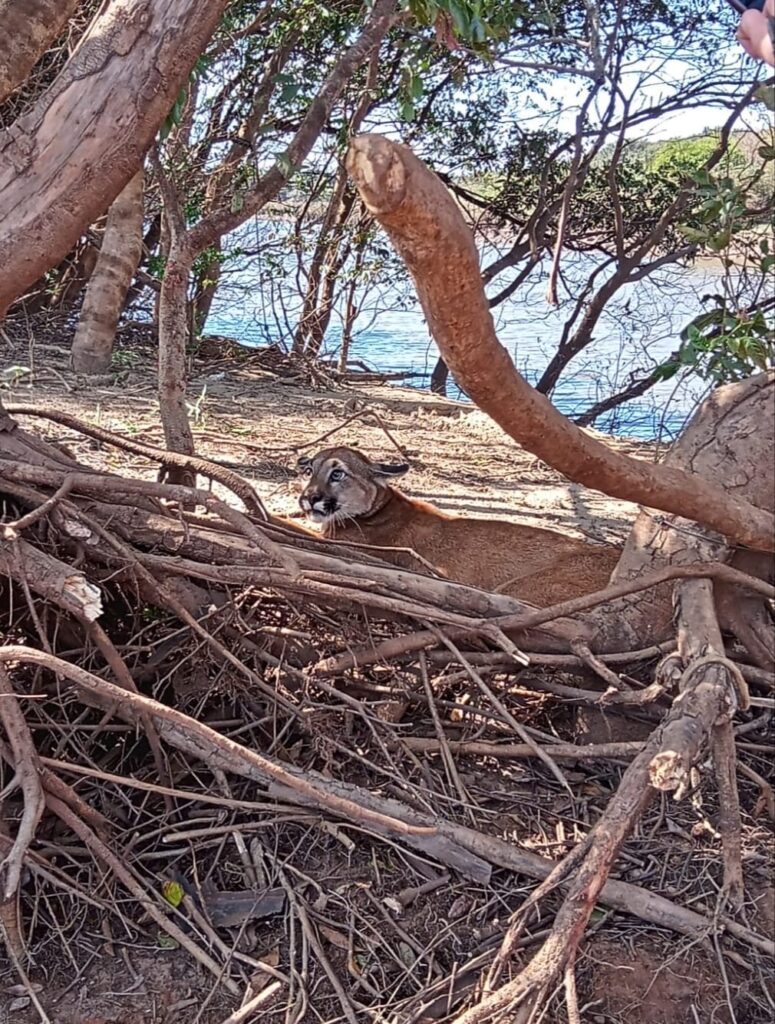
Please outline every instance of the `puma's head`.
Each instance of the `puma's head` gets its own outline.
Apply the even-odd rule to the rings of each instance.
[[[312,458],[302,457],[297,461],[297,468],[305,483],[300,499],[301,508],[312,521],[324,524],[334,524],[369,515],[383,505],[390,480],[404,475],[409,469],[408,463],[394,464],[374,462],[361,452],[347,447],[334,447],[323,450]]]

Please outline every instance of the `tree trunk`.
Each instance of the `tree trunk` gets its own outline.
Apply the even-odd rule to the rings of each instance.
[[[759,509],[775,512],[775,374],[767,373],[718,389],[704,402],[664,460],[665,465],[686,470],[707,480],[722,481],[728,494],[746,499]],[[773,578],[773,555],[744,549],[735,550],[718,535],[699,530],[695,524],[675,516],[663,516],[646,509],[636,519],[611,582],[625,582],[664,567],[706,560],[726,561],[750,574],[763,579]],[[667,584],[615,602],[584,616],[592,629],[596,651],[627,650],[627,644],[637,638],[637,646],[660,642],[673,634],[672,585]],[[746,637],[762,602],[726,585],[716,585],[722,627],[735,634],[756,658]]]
[[[354,190],[346,191],[347,175],[345,168],[341,166],[338,171],[333,191],[318,234],[307,277],[307,287],[293,342],[293,352],[305,353],[316,335],[319,317],[319,300],[321,281],[326,260],[334,260],[340,244],[346,222],[349,217],[356,199]]]
[[[147,263],[148,257],[153,255],[160,243],[162,218],[161,213],[157,213],[153,218],[143,237],[142,244],[142,253],[139,266],[141,270]],[[148,276],[144,275],[142,279],[136,279],[127,292],[122,313],[125,313],[149,285]]]
[[[195,288],[193,303],[193,315],[195,330],[200,333],[204,331],[205,325],[220,282],[221,272],[221,259],[215,258],[209,262],[198,277]],[[216,244],[218,250],[220,247],[220,238]]]
[[[72,364],[77,372],[88,374],[104,373],[109,371],[117,326],[132,279],[137,269],[142,250],[143,206],[144,175],[141,169],[130,181],[116,199],[110,209],[99,255],[87,288],[79,322],[72,346]]]
[[[86,228],[108,207],[138,169],[149,146],[216,25],[227,0],[111,0],[94,20],[63,71],[26,114],[0,136],[0,267],[0,316],[4,315],[12,301],[67,255]]]
[[[68,20],[75,12],[81,0],[0,0],[0,24],[2,28],[0,35],[0,104],[18,87],[23,83],[36,63],[63,30]]]
[[[345,306],[345,312],[338,366],[340,374],[346,373],[352,339],[353,328],[358,312],[358,307],[355,298],[361,272],[365,258],[366,247],[364,242],[358,249],[352,277],[347,288]]]
[[[331,298],[336,278],[347,255],[338,260],[338,251],[342,243],[347,223],[356,201],[355,191],[348,183],[347,170],[342,163],[337,172],[334,188],[318,236],[308,277],[308,285],[293,344],[293,352],[303,352],[310,348],[309,355],[318,356],[330,319],[332,307]],[[348,133],[351,136],[357,133],[374,102],[373,95],[376,88],[379,65],[379,48],[375,48],[370,58],[365,81],[360,100],[349,122]],[[326,263],[328,283],[324,285],[324,297],[322,303],[319,298],[321,276]]]
[[[446,397],[447,393],[447,385],[449,373],[448,367],[442,356],[439,356],[431,375],[430,388],[432,393]]]
[[[340,249],[341,239],[337,239],[334,244],[329,254],[329,259],[324,267],[323,275],[318,297],[318,304],[310,325],[306,350],[307,356],[316,359],[320,354],[330,322],[335,300],[335,289],[340,272],[350,253],[351,247],[349,243]]]
[[[187,454],[194,454],[194,443],[186,407],[186,356],[189,322],[187,292],[193,257],[186,247],[173,240],[166,264],[159,302],[159,402],[167,449]],[[169,479],[175,482],[185,482],[174,474]]]

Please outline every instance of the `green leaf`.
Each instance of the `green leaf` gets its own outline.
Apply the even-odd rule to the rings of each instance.
[[[286,103],[291,102],[298,94],[301,88],[301,84],[297,82],[287,82],[284,86],[281,92],[280,97],[281,102]]]
[[[689,242],[703,243],[707,237],[707,232],[705,231],[690,227],[688,225],[680,224],[679,229]]]
[[[276,165],[286,179],[292,176],[294,168],[286,152],[277,155],[275,161]]]
[[[414,120],[416,111],[414,105],[410,99],[404,99],[399,104],[399,115],[402,119],[402,120],[410,122]]]
[[[165,881],[162,886],[162,894],[167,902],[172,906],[176,908],[181,904],[185,894],[183,887],[179,883],[172,881]]]
[[[173,105],[159,132],[159,137],[161,141],[165,140],[174,126],[179,125],[188,97],[188,86],[185,86],[180,92]]]
[[[665,381],[670,379],[677,374],[681,367],[681,363],[676,360],[670,360],[659,366],[652,372],[652,377],[657,381]]]

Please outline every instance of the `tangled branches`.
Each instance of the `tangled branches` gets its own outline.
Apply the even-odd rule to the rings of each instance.
[[[271,915],[285,905],[340,1014],[358,1021],[363,999],[388,1006],[391,1021],[418,1020],[441,1001],[451,1013],[469,999],[478,973],[485,969],[484,988],[459,1021],[498,1020],[508,1008],[541,1006],[564,978],[571,1013],[575,997],[574,958],[596,903],[676,931],[701,944],[735,941],[748,957],[773,955],[773,943],[736,917],[743,899],[735,759],[734,715],[748,706],[750,688],[771,692],[775,679],[766,671],[730,662],[714,618],[711,578],[772,600],[771,585],[718,562],[674,566],[553,608],[539,610],[437,578],[394,569],[363,551],[325,543],[266,514],[244,485],[199,459],[189,468],[219,481],[222,494],[93,472],[16,428],[3,436],[0,476],[6,511],[0,552],[9,602],[0,666],[0,717],[7,740],[0,749],[19,795],[1,826],[4,939],[19,973],[28,983],[26,929],[18,896],[25,875],[38,887],[73,892],[74,879],[43,852],[57,850],[51,821],[56,819],[123,888],[144,915],[249,1007],[286,1004],[292,1020],[301,1021],[311,998],[309,972],[284,945],[284,968],[223,940],[213,895],[190,889],[193,865],[176,871],[185,902],[172,905],[145,866],[159,834],[177,846],[176,863],[187,864],[194,839],[209,844],[215,870],[225,836],[238,837],[249,909],[236,916],[242,930],[264,900]],[[425,946],[414,941],[411,969],[400,968],[406,953],[366,976],[343,951],[358,939],[331,940],[325,915],[300,880],[311,868],[292,856],[303,835],[327,835],[334,848],[363,849],[354,836],[396,852],[415,880],[384,906],[363,895],[346,906],[365,928],[375,912],[408,940],[395,915],[429,893],[454,892],[457,878],[504,898],[514,915],[500,935],[500,949],[472,950],[460,979],[444,965],[442,931],[425,939],[441,957],[427,979]],[[694,791],[705,745],[712,748],[722,803],[718,823],[723,849],[722,901],[710,916],[609,874],[619,853],[656,793]],[[555,862],[500,836],[457,766],[457,756],[490,756],[471,730],[490,732],[499,756],[526,758],[548,800],[558,787],[571,795],[571,814],[579,799],[564,764],[615,766],[632,758],[609,802]],[[678,579],[678,652],[670,635],[638,653],[599,654],[583,610]],[[640,743],[575,747],[536,728],[553,688],[578,703],[651,719],[653,729]],[[94,805],[102,786],[121,797],[136,824],[130,832]],[[567,686],[541,674],[538,665],[588,677],[598,671],[606,689]],[[218,813],[198,831],[179,821],[180,808],[192,802]],[[521,948],[542,941],[538,954],[510,980],[500,983]],[[166,453],[101,432],[100,439],[161,462]],[[279,860],[257,839],[240,838],[262,823],[275,829]],[[543,881],[526,901],[515,900],[514,874]],[[646,686],[620,670],[639,671],[665,654],[653,683]],[[547,933],[534,927],[537,908],[553,907],[554,923]],[[438,751],[442,768],[430,770],[417,759],[422,749]],[[763,797],[772,796],[767,779],[745,765]],[[119,909],[101,892],[95,900],[109,918]],[[523,742],[517,753],[501,743],[517,730]],[[432,716],[432,737],[423,734],[422,707]],[[753,695],[749,718],[771,699]],[[125,739],[120,750],[108,741],[112,729]],[[449,740],[456,723],[464,728],[461,741]],[[436,865],[423,881],[418,864]]]

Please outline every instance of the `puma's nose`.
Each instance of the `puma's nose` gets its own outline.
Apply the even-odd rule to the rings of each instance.
[[[321,501],[323,496],[319,492],[315,491],[312,492],[308,491],[300,496],[300,503],[301,507],[305,512],[311,510],[317,503]]]

